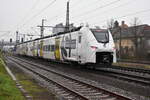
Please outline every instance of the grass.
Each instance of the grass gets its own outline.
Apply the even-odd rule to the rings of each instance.
[[[24,88],[26,90],[33,96],[32,93],[37,92],[42,92],[45,90],[39,87],[41,86],[38,86],[36,81],[29,76],[24,74],[23,72],[21,73],[17,73],[19,72],[15,73],[15,74],[18,80],[19,78],[20,82],[20,83]]]
[[[140,68],[150,69],[150,65],[145,64],[141,64],[131,63],[125,63],[120,62],[116,63],[113,63],[113,65],[118,66],[127,67]]]
[[[14,65],[13,64],[11,65],[8,64],[8,66],[10,69],[14,74],[19,82],[27,92],[31,96],[33,100],[58,100],[55,94],[54,93],[49,91],[45,88],[41,87],[37,81],[31,77],[31,76],[20,69],[18,68]],[[16,100],[15,98],[14,100]]]
[[[16,86],[15,81],[14,82],[8,74],[4,67],[5,65],[2,59],[2,55],[0,53],[0,100],[25,100],[25,99],[21,92],[20,91]]]
[[[48,100],[46,99],[53,100],[57,100],[56,96],[52,93],[48,92],[47,89],[43,88],[40,86],[39,85],[30,75],[26,74],[20,70],[14,69],[11,70],[14,72],[15,72],[15,76],[17,77],[17,80],[18,78],[20,83],[26,91],[30,94],[31,97],[32,95],[33,100],[36,99],[34,100],[38,99],[39,100],[38,98],[42,98],[42,100]]]
[[[19,82],[27,92],[31,96],[33,100],[58,100],[56,96],[56,95],[52,94],[54,93],[49,93],[47,89],[43,88],[40,86],[39,85],[31,76],[25,73],[21,70],[16,67],[17,66],[11,65],[8,64],[9,67],[16,77]],[[25,100],[25,99],[22,95],[19,90],[15,85],[15,83],[10,77],[7,73],[7,72],[4,67],[5,65],[2,59],[3,59],[3,57],[0,51],[0,100]]]

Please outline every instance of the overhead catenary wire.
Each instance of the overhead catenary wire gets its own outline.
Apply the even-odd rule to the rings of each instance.
[[[24,22],[27,17],[30,16],[30,15],[33,10],[38,4],[40,0],[36,0],[34,4],[32,6],[28,11],[24,17],[22,18],[20,22],[17,26],[21,24],[23,22]]]
[[[58,12],[57,14],[47,19],[47,22],[52,22],[52,21],[56,21],[59,18],[65,15],[65,14],[63,14],[64,13],[64,11],[59,12],[60,11],[60,9],[58,11],[55,11]],[[79,4],[79,2],[82,2],[80,0],[77,0],[75,3],[73,3],[73,7],[76,7]],[[72,7],[71,7],[72,10]],[[84,1],[82,0],[82,1]],[[70,1],[69,1],[70,2]],[[74,6],[75,5],[75,6]]]
[[[57,18],[56,17],[58,18],[60,16],[53,16],[53,18]],[[119,1],[121,0],[117,0],[115,1]],[[110,5],[112,3],[111,1]]]
[[[70,18],[73,23],[76,23],[76,25],[82,23],[82,21],[87,22],[90,24],[96,23],[103,25],[103,21],[104,22],[108,21],[109,18],[113,18],[119,21],[124,19],[126,22],[127,24],[131,17],[135,17],[133,16],[140,18],[142,22],[145,21],[145,23],[149,23],[149,21],[146,22],[146,19],[143,18],[142,15],[147,15],[148,17],[148,13],[144,13],[144,14],[139,13],[139,15],[135,14],[125,16],[123,15],[130,14],[129,12],[135,12],[135,10],[138,11],[143,8],[143,9],[147,7],[147,6],[138,5],[139,7],[135,9],[132,7],[131,7],[132,5],[126,6],[127,5],[134,2],[134,7],[136,3],[137,5],[138,0],[137,1],[129,2],[126,4],[121,4],[126,2],[129,0],[121,0],[121,3],[115,3],[117,4],[111,5],[103,9],[99,9],[90,13],[91,14],[84,14],[77,17],[75,17],[77,15],[75,14],[80,14],[85,13],[84,11],[89,11],[99,6],[100,5],[102,6],[111,2],[113,2],[108,0],[107,0],[103,2],[103,1],[94,5],[91,5],[96,1],[100,1],[98,0],[92,0],[87,1],[83,2],[85,4],[80,4],[80,1],[78,0],[71,0],[72,4],[73,4],[72,6],[76,8],[74,9],[79,9],[75,12],[78,12],[76,13],[70,14],[72,15],[74,15]],[[37,9],[32,10],[33,14],[32,12],[30,16],[26,16],[29,15],[24,13],[23,18],[25,15],[27,20],[23,20],[21,24],[18,25],[23,26],[25,22],[25,26],[20,29],[19,29],[21,32],[24,27],[24,31],[25,30],[33,26],[35,27],[41,22],[39,21],[42,15],[46,16],[46,19],[50,19],[50,23],[48,23],[46,21],[47,26],[48,24],[53,25],[56,23],[57,25],[60,21],[64,22],[64,15],[65,15],[62,9],[61,9],[62,7],[66,8],[63,6],[61,6],[62,4],[58,7],[56,7],[56,11],[53,7],[57,6],[56,4],[51,7],[49,7],[49,9],[45,11],[41,14],[36,16],[35,19],[28,20],[35,14],[45,7],[47,4],[53,0],[46,0],[46,2],[42,3],[44,1],[40,2],[40,3],[44,4],[42,5],[40,4],[42,7],[38,8],[38,2],[36,5],[37,0],[34,0],[34,2],[33,1],[31,6],[31,4],[30,4],[30,8],[37,8],[39,9],[35,10]],[[77,8],[82,6],[83,8],[87,6],[85,9],[85,10],[80,9]],[[76,3],[78,5],[80,6],[76,7]],[[45,14],[45,12],[49,13],[51,14]],[[76,18],[74,18],[72,21],[72,17],[74,17]],[[91,4],[90,6],[88,8],[88,5]],[[34,4],[35,2],[35,7],[33,6]],[[13,32],[11,32],[11,36],[12,35]],[[120,6],[120,7],[117,6],[120,4]],[[13,29],[16,30],[16,27]],[[26,11],[28,14],[27,10],[26,8]],[[18,21],[21,21],[21,17],[20,20]],[[114,11],[113,9],[114,9],[116,10]],[[62,11],[63,13],[63,14],[61,13]],[[29,20],[28,21],[28,22],[25,21]],[[9,29],[9,30],[13,31],[10,29]],[[57,1],[60,2],[59,0]],[[118,10],[116,9],[119,8]],[[52,13],[50,12],[53,11]],[[27,23],[30,22],[29,24]],[[90,3],[88,2],[90,1]],[[116,7],[114,8],[112,7]],[[106,18],[105,16],[106,14]],[[51,22],[52,20],[52,24]],[[2,32],[1,34],[3,34]],[[141,2],[142,4],[142,1]],[[121,8],[122,7],[124,8]],[[29,11],[29,8],[28,9]],[[30,15],[30,12],[29,13]],[[54,12],[56,13],[53,13]]]
[[[112,2],[111,2],[107,4],[100,7],[98,8],[102,8],[109,5],[110,5],[119,1],[121,0],[117,0]],[[62,15],[61,13],[61,16],[59,16],[60,14],[59,12],[59,15],[54,16],[51,18],[51,21],[55,21],[52,19],[57,19],[61,17]],[[100,0],[95,0],[98,1],[102,1]],[[96,7],[96,9],[97,9],[97,8]],[[95,10],[95,9],[94,8],[94,10]],[[87,14],[86,13],[86,15],[87,15]]]
[[[73,5],[74,8],[75,7],[81,2],[85,0],[80,1],[82,0],[77,0]],[[74,5],[75,5],[76,6],[74,6]]]
[[[95,2],[92,2],[92,4],[91,3],[89,3],[86,5],[85,6],[84,5],[80,7],[77,7],[77,6],[79,6],[80,3],[77,3],[72,5],[71,9],[72,9],[72,11],[75,11],[75,8],[77,8],[77,9],[87,8],[87,6],[89,7],[89,5],[95,4],[95,2],[99,2],[103,0],[97,0]],[[82,2],[85,0],[82,0]],[[81,0],[80,1],[81,2]],[[74,8],[74,7],[76,7]]]
[[[109,3],[98,7],[93,9],[79,14],[71,18],[75,18],[83,15],[90,14],[93,12],[102,8],[104,8],[111,5],[116,3],[120,1],[121,0],[117,0],[113,1]]]
[[[63,16],[62,13],[63,12],[59,13],[56,15],[48,19],[49,21],[49,19],[52,20],[47,22],[50,22],[55,21],[52,19],[56,19],[55,20]],[[97,0],[94,2],[92,3],[103,1],[101,0]],[[72,5],[79,4],[78,2],[80,1],[78,1]],[[119,0],[117,0],[117,1],[118,1]],[[89,5],[89,4],[88,3],[88,5]],[[106,3],[106,5],[107,5],[107,4]],[[87,5],[86,4],[86,6],[87,6]],[[72,8],[71,7],[71,9],[72,9]],[[71,18],[72,18],[72,17],[71,16]]]
[[[125,5],[130,3],[131,2],[127,2],[127,3],[120,5],[114,8],[118,8]],[[57,18],[56,17],[58,18],[60,16],[53,16],[53,18]],[[105,21],[106,21],[106,20],[105,19]]]
[[[30,21],[40,15],[43,11],[47,9],[53,4],[57,1],[55,0],[52,1],[42,9],[37,13],[34,15],[21,26],[19,27],[24,27],[22,26],[26,25],[26,23],[30,22]]]
[[[58,14],[50,18],[52,22],[53,21],[55,21],[52,19],[57,19],[63,16],[62,13],[58,13]],[[74,6],[72,7],[77,7],[73,5],[78,5],[79,3],[79,1],[78,1],[72,5]],[[96,1],[92,3],[93,5],[93,3],[103,1],[101,0],[96,0]],[[87,6],[91,5],[91,4],[87,4],[89,5],[85,5]],[[71,6],[71,8],[70,11],[72,8]],[[84,0],[82,0],[82,1],[83,1]],[[83,9],[83,6],[82,7]],[[85,8],[85,7],[84,6],[84,8]],[[72,17],[71,16],[71,18],[72,18]],[[50,21],[49,20],[49,22],[50,22]]]
[[[51,20],[55,18],[58,18],[58,17],[64,16],[62,15],[63,12],[61,11],[61,12],[59,12],[60,11],[60,9],[58,10],[58,14],[48,19],[51,19]],[[81,0],[79,0],[77,1],[73,4],[73,7],[76,7],[79,4],[79,2],[81,2]],[[76,6],[74,6],[75,4]],[[84,1],[82,0],[82,1]],[[72,9],[72,8],[71,9]],[[60,15],[60,16],[59,16]]]
[[[98,17],[95,17],[101,13],[102,14],[106,14],[110,12],[112,12],[112,10],[117,10],[117,8],[123,7],[128,5],[129,4],[133,3],[134,2],[130,2],[132,1],[130,0],[129,1],[124,3],[112,8],[105,10],[101,12],[101,11],[95,14],[92,14],[92,16],[88,16],[87,16],[87,15],[87,14],[79,17],[76,19],[82,19],[82,17],[84,17],[84,20],[90,18],[90,20],[94,18],[94,19]],[[88,17],[86,17],[86,18],[83,16],[86,16]],[[135,0],[135,1],[136,1],[137,0]]]
[[[57,11],[55,12],[58,12],[57,14],[46,20],[49,20],[46,22],[50,22],[55,21],[59,18],[65,15],[66,14],[62,14],[65,13],[63,11],[59,12],[60,11],[60,9]],[[73,3],[73,7],[76,7],[79,3],[80,2],[82,2],[84,0],[80,1],[82,0],[77,0],[77,1]],[[70,2],[72,0],[68,1]],[[76,6],[74,6],[74,5],[75,5]],[[72,7],[71,8],[72,10]]]
[[[144,10],[139,11],[131,13],[129,13],[118,17],[112,18],[114,19],[118,19],[130,16],[143,13],[148,12],[150,12],[150,9],[146,9]],[[104,20],[102,20],[95,23],[92,24],[95,24],[105,22],[108,20],[106,19]]]
[[[9,31],[0,31],[0,32],[4,33],[0,35],[1,38],[7,36],[9,36],[11,32]],[[7,35],[7,33],[8,33],[8,34]]]

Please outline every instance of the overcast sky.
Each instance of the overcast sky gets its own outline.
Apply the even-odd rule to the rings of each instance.
[[[22,34],[40,34],[39,27],[38,29],[37,25],[41,25],[41,21],[44,17],[45,20],[46,18],[45,25],[49,25],[53,26],[59,23],[61,23],[65,24],[66,8],[66,4],[68,0],[0,0],[0,41],[3,39],[8,42],[9,38],[13,38],[14,41],[15,39],[15,31],[17,30]],[[134,17],[138,17],[139,20],[141,24],[149,24],[150,26],[150,0],[70,0],[70,23],[74,23],[74,25],[78,26],[82,23],[87,23],[91,26],[99,26],[102,28],[107,26],[107,21],[108,21],[112,18],[119,21],[120,23],[123,19],[130,27],[130,23],[132,23]],[[45,33],[46,35],[51,34],[50,29],[46,29]]]

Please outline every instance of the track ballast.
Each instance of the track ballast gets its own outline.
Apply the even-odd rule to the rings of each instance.
[[[66,99],[70,99],[70,100],[74,99],[79,100],[100,100],[98,99],[105,100],[131,100],[131,99],[120,95],[115,93],[110,92],[110,91],[99,88],[88,83],[85,83],[81,80],[75,79],[66,75],[62,74],[59,73],[53,70],[51,70],[47,68],[37,64],[35,64],[31,62],[16,58],[10,58],[9,56],[9,59],[21,66],[27,69],[50,83],[55,85],[55,89],[59,95],[60,94],[63,95]]]

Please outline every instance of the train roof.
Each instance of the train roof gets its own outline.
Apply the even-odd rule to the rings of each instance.
[[[26,41],[22,43],[16,44],[18,45],[30,42],[43,39],[51,37],[58,36],[63,34],[67,34],[67,33],[79,31],[82,27],[82,26],[75,28],[69,31],[60,32],[58,33],[47,36],[41,38],[37,38],[33,40]]]

